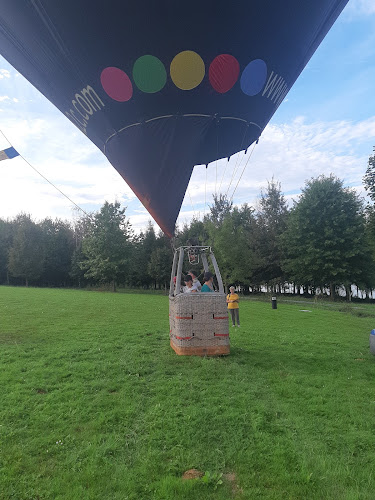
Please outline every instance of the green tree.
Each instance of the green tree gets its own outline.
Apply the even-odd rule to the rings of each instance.
[[[153,281],[153,279],[149,273],[148,265],[150,261],[152,253],[157,249],[157,240],[153,225],[150,221],[146,230],[133,238],[132,245],[132,257],[131,259],[132,263],[129,275],[129,283],[134,286],[150,287]]]
[[[130,249],[131,227],[125,216],[125,209],[121,209],[119,202],[111,203],[105,202],[99,213],[95,214],[92,220],[89,235],[82,241],[82,252],[85,258],[81,265],[85,272],[85,277],[92,279],[100,283],[111,283],[113,291],[116,291],[117,283],[121,280],[125,280],[129,266]]]
[[[40,225],[44,236],[44,246],[45,256],[44,269],[41,278],[44,283],[50,286],[63,286],[70,282],[70,274],[73,254],[75,246],[74,233],[69,223],[57,219],[53,220],[47,217]]]
[[[287,205],[284,196],[281,191],[281,185],[273,179],[268,184],[266,191],[262,191],[257,214],[258,232],[256,242],[257,252],[259,256],[259,266],[255,271],[255,275],[258,282],[266,283],[274,288],[276,284],[280,287],[285,280],[281,264],[282,260],[282,249],[281,236],[285,231],[288,212]]]
[[[211,239],[215,238],[215,246],[214,250],[220,269],[225,286],[232,284],[251,284],[253,271],[258,264],[256,256],[254,252],[254,233],[256,226],[252,208],[245,204],[240,208],[235,207],[223,217],[220,227],[216,227],[211,222],[208,226]]]
[[[154,250],[150,256],[150,260],[148,264],[148,271],[150,276],[154,281],[155,289],[158,283],[160,289],[161,285],[166,289],[169,283],[172,263],[172,254],[171,249],[163,247]]]
[[[5,283],[9,284],[8,260],[9,254],[10,249],[12,245],[13,231],[13,225],[11,221],[4,220],[0,219],[0,283]]]
[[[71,268],[69,274],[74,283],[80,287],[90,283],[94,283],[93,279],[85,277],[85,266],[84,261],[87,259],[82,250],[83,240],[90,235],[93,215],[86,215],[77,217],[73,225],[74,241],[74,250],[72,255]]]
[[[366,228],[367,240],[369,244],[371,251],[372,256],[375,260],[375,147],[374,149],[374,154],[369,157],[366,173],[363,179],[364,186],[372,202],[367,205],[366,209]],[[363,288],[367,290],[374,286],[374,281],[372,273],[367,273],[364,277],[365,285],[364,283]]]
[[[210,241],[207,227],[207,223],[206,223],[195,218],[193,218],[189,224],[184,224],[183,228],[179,231],[176,237],[176,246],[188,245],[190,241],[197,241],[201,245],[207,245]]]
[[[343,187],[343,182],[334,176],[326,177],[322,175],[307,182],[299,200],[291,211],[283,238],[284,245],[287,257],[284,262],[284,268],[291,281],[301,284],[308,285],[314,289],[318,288],[329,287],[331,296],[335,297],[335,290],[338,285],[344,285],[350,298],[349,288],[351,284],[359,284],[363,277],[364,270],[372,265],[365,235],[365,224],[363,204],[354,191]]]
[[[364,186],[369,196],[374,203],[375,203],[375,147],[374,149],[374,153],[373,155],[369,157],[368,164],[365,175],[363,179]]]
[[[215,227],[219,227],[223,222],[226,216],[230,214],[233,208],[233,202],[228,199],[226,195],[220,194],[219,195],[213,194],[213,203],[210,207],[210,213],[205,217],[206,221],[210,221]]]
[[[27,287],[30,281],[35,281],[39,279],[42,274],[44,267],[45,254],[44,250],[43,233],[40,227],[33,221],[29,215],[21,214],[14,220],[14,233],[12,246],[9,252],[9,271],[12,276],[23,278]]]

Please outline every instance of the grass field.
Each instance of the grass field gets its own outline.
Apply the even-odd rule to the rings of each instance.
[[[168,298],[160,295],[132,294],[0,287],[0,498],[21,500],[62,499],[174,500],[187,499],[335,499],[375,499],[375,357],[369,353],[369,332],[375,325],[374,306],[364,306],[344,312],[312,304],[280,302],[276,311],[268,303],[244,299],[240,304],[241,328],[231,329],[231,356],[224,358],[177,357],[169,346]],[[182,481],[183,472],[194,467],[204,474],[200,479]]]

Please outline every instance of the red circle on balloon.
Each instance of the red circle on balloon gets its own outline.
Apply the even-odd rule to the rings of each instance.
[[[114,67],[106,67],[102,72],[100,78],[102,86],[107,95],[113,99],[119,102],[125,102],[131,99],[133,92],[133,87],[131,82],[128,76],[125,72],[118,68]]]
[[[238,79],[240,70],[240,65],[236,58],[228,54],[222,54],[215,57],[215,58],[210,65],[209,70],[209,80],[213,88],[218,92],[223,94],[230,90],[234,85]]]

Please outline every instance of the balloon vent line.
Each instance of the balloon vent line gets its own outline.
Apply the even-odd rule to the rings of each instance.
[[[72,204],[77,208],[83,212],[87,217],[91,218],[91,216],[83,209],[76,203],[72,200],[64,193],[54,184],[50,181],[40,172],[21,154],[19,154],[19,157],[23,159],[25,163],[29,165],[33,170],[47,182],[56,190],[63,196]],[[10,141],[7,138],[4,133],[0,130],[0,131],[3,136],[11,146],[12,147],[14,147]]]

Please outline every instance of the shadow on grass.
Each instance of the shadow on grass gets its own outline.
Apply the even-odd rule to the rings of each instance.
[[[281,347],[267,351],[257,348],[239,347],[235,346],[231,347],[230,362],[234,362],[240,365],[246,365],[251,366],[261,371],[266,371],[282,370],[289,373],[308,375],[312,377],[326,374],[331,376],[333,370],[338,372],[345,371],[345,373],[350,365],[354,370],[361,369],[356,365],[367,366],[373,368],[375,361],[375,357],[368,352],[359,357],[357,352],[350,351],[343,348],[338,348],[337,352],[331,352],[329,356],[326,350],[323,349],[318,352],[312,352],[309,350],[302,354],[300,346],[297,352],[292,352],[286,348]],[[362,363],[357,363],[359,359]]]

